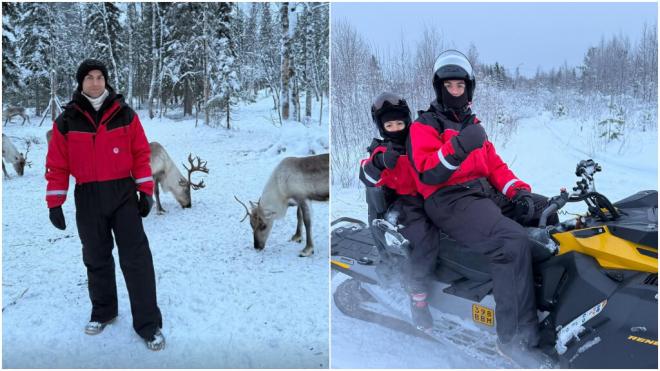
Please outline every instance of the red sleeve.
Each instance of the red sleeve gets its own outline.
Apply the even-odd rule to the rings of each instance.
[[[494,147],[490,141],[485,141],[483,147],[485,151],[489,170],[488,179],[491,184],[508,198],[510,199],[514,197],[518,189],[523,189],[531,192],[531,187],[526,183],[518,179],[496,152]]]
[[[412,159],[412,163],[422,182],[426,184],[439,184],[447,181],[459,166],[463,159],[457,155],[453,144],[454,140],[444,140],[438,131],[431,126],[418,122],[414,122],[411,126],[409,135],[411,148],[409,152]]]
[[[68,143],[66,137],[58,130],[57,121],[53,124],[52,132],[52,136],[48,146],[48,150],[46,160],[46,170],[45,177],[47,182],[46,201],[49,208],[60,206],[65,202],[69,185],[69,176],[70,174],[68,156]]]
[[[130,125],[132,138],[131,139],[131,148],[133,159],[132,175],[136,182],[138,191],[144,192],[149,195],[153,195],[154,186],[150,162],[150,157],[151,153],[148,140],[147,139],[137,114],[135,114],[134,118]]]

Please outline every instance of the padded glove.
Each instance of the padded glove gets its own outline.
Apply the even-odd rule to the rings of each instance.
[[[469,124],[461,130],[455,138],[459,145],[466,155],[476,149],[481,147],[487,138],[486,132],[481,124]]]
[[[65,220],[61,206],[57,206],[49,209],[49,217],[52,224],[57,228],[61,230],[65,230],[66,226]]]
[[[535,213],[535,208],[534,201],[531,195],[527,190],[521,189],[515,195],[512,200],[514,204],[515,208],[515,215],[514,219],[521,224],[525,225],[532,221]]]
[[[139,215],[144,218],[145,217],[149,214],[153,206],[154,202],[152,197],[143,192],[139,192],[140,198],[139,196],[138,205]]]

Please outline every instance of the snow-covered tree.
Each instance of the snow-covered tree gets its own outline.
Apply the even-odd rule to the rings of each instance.
[[[19,16],[18,4],[14,3],[2,2],[2,9],[3,18],[2,39],[2,91],[3,97],[15,97],[18,90],[22,87],[21,74],[18,58],[18,38],[15,27]]]
[[[92,54],[91,56],[103,61],[107,64],[111,81],[115,89],[121,89],[120,80],[120,76],[121,72],[118,64],[121,59],[124,46],[121,37],[124,32],[119,22],[120,14],[120,9],[113,3],[105,2],[103,3],[89,3],[88,6],[89,15],[86,22],[87,26],[87,36],[92,43]]]
[[[281,113],[282,119],[287,120],[289,119],[290,101],[290,80],[292,75],[291,52],[291,41],[289,25],[289,2],[283,2],[280,4],[279,15],[280,15],[279,20],[281,28],[280,35],[281,65],[280,69]]]

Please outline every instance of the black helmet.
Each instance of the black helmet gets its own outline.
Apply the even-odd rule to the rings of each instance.
[[[384,138],[388,137],[394,139],[402,136],[406,138],[411,121],[411,112],[405,99],[393,93],[388,92],[384,92],[374,99],[374,101],[371,107],[371,114],[373,122],[375,123],[382,137]],[[384,129],[383,123],[392,120],[400,120],[404,122],[406,126],[404,130],[398,134],[392,135],[394,133],[386,132]]]
[[[432,83],[438,102],[442,104],[442,94],[443,82],[446,80],[464,80],[466,83],[467,98],[468,102],[472,102],[474,90],[476,85],[475,76],[471,64],[465,55],[456,50],[446,50],[439,55],[434,64],[433,73],[433,79]]]

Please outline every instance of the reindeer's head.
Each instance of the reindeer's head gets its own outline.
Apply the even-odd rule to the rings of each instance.
[[[23,153],[19,153],[13,160],[13,166],[16,172],[19,176],[23,176],[24,174],[24,170],[27,163],[25,157]]]
[[[191,208],[191,189],[196,190],[206,187],[203,180],[198,183],[193,183],[191,180],[192,173],[196,171],[203,172],[208,174],[209,170],[206,166],[207,162],[200,159],[197,155],[193,161],[191,152],[188,157],[188,161],[190,165],[190,169],[184,164],[181,165],[188,171],[188,179],[181,177],[178,184],[183,188],[183,192],[174,195],[182,208]]]
[[[244,221],[249,216],[253,234],[254,248],[258,250],[264,249],[273,225],[274,217],[275,212],[263,210],[259,202],[255,203],[250,200],[250,209],[235,196],[234,197],[245,208],[246,214],[241,221]]]
[[[27,157],[29,152],[31,148],[32,141],[29,139],[24,139],[26,149],[25,154],[19,153],[16,160],[13,164],[14,168],[16,172],[19,176],[23,176],[25,167],[31,167],[32,163],[31,161],[27,161]]]
[[[181,177],[179,180],[179,184],[183,190],[173,194],[177,201],[181,206],[183,208],[190,208],[192,200],[191,197],[191,185],[186,178]]]

